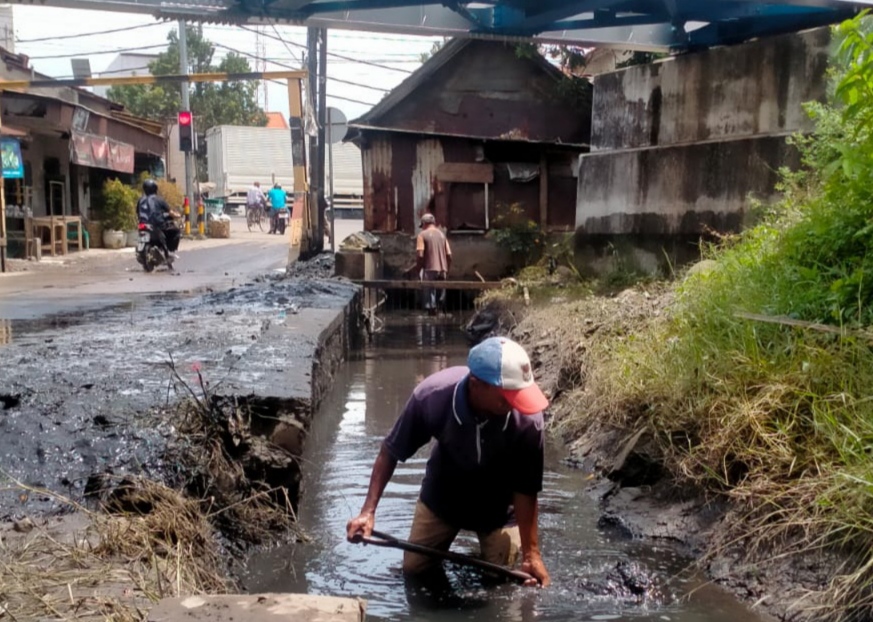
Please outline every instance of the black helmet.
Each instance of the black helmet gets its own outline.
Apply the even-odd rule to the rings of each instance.
[[[157,183],[152,179],[146,179],[143,183],[143,192],[147,195],[153,195],[158,193],[158,189]]]

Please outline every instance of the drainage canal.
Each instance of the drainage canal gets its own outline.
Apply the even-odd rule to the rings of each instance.
[[[253,592],[291,592],[360,597],[367,600],[367,618],[379,620],[530,620],[551,621],[618,620],[696,622],[755,622],[758,618],[723,591],[707,584],[689,569],[689,562],[667,545],[659,546],[632,541],[617,533],[598,528],[597,504],[586,492],[586,475],[561,463],[561,448],[550,447],[544,493],[541,497],[541,545],[554,585],[545,591],[508,585],[485,586],[472,571],[448,568],[453,591],[437,600],[419,592],[406,592],[400,572],[400,551],[347,543],[344,538],[345,522],[359,511],[368,485],[370,470],[381,441],[404,404],[412,387],[426,376],[448,365],[463,363],[467,348],[462,331],[455,325],[418,317],[394,318],[340,369],[314,420],[305,449],[303,492],[299,518],[312,540],[256,553],[250,560],[246,587]],[[377,529],[406,539],[428,452],[425,447],[412,459],[398,467],[377,512]],[[475,537],[462,535],[453,547],[461,552],[475,552]]]

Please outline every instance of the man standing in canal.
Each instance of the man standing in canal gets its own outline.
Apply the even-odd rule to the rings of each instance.
[[[416,264],[414,269],[420,272],[422,281],[433,281],[446,280],[448,272],[451,266],[452,256],[448,241],[442,231],[436,226],[435,217],[430,213],[425,213],[420,220],[421,230],[416,240]],[[438,296],[435,288],[424,289],[424,305],[429,315],[436,315],[438,306],[443,306],[445,301],[445,289],[441,289]]]
[[[374,529],[376,508],[398,462],[405,462],[430,440],[435,439],[416,506],[409,541],[447,551],[461,529],[476,531],[484,560],[503,565],[514,565],[521,550],[522,570],[536,578],[529,584],[549,585],[550,579],[538,548],[538,493],[542,490],[544,457],[543,411],[549,402],[534,381],[530,361],[522,346],[504,337],[493,337],[470,349],[467,365],[448,368],[430,375],[416,387],[396,423],[383,442],[372,471],[368,492],[359,516],[348,521],[347,536],[351,542],[359,536],[369,537]],[[422,555],[405,552],[402,569],[407,576],[420,575],[438,563]]]

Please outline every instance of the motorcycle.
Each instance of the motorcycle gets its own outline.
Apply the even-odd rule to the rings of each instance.
[[[140,223],[138,227],[139,236],[136,248],[136,259],[142,265],[145,272],[151,272],[157,267],[161,265],[166,265],[169,270],[173,271],[173,259],[166,247],[159,236],[163,235],[161,231],[156,229],[150,224]]]
[[[282,207],[274,213],[273,217],[275,220],[273,229],[281,235],[284,235],[287,226],[288,226],[290,219],[290,214],[287,207]]]

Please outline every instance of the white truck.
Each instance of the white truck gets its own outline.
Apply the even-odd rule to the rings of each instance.
[[[245,204],[247,191],[255,181],[259,181],[265,194],[274,183],[279,183],[287,192],[293,192],[293,169],[291,133],[289,129],[260,127],[223,125],[211,128],[206,132],[207,150],[207,168],[209,181],[216,186],[210,197],[224,199],[226,210],[234,211]]]

